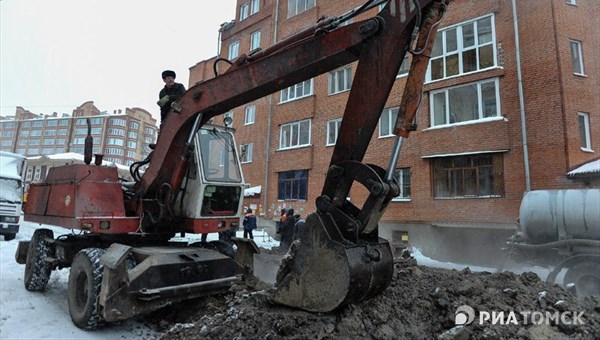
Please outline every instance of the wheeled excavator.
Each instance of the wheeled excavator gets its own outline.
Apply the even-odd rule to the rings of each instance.
[[[155,148],[146,159],[131,165],[132,182],[121,182],[115,168],[92,164],[92,137],[86,138],[85,163],[51,168],[43,183],[31,185],[24,210],[26,221],[58,225],[76,232],[55,237],[50,229],[37,229],[30,241],[20,241],[16,256],[18,262],[25,265],[24,283],[27,290],[40,291],[46,287],[52,270],[69,267],[68,304],[72,320],[80,328],[93,329],[107,322],[122,320],[183,300],[220,292],[252,275],[252,254],[258,251],[253,241],[236,239],[236,249],[224,241],[185,243],[171,240],[174,235],[182,233],[203,234],[236,230],[241,222],[244,183],[232,129],[211,124],[213,118],[242,105],[356,61],[357,67],[323,188],[316,200],[316,211],[307,217],[304,232],[281,265],[272,301],[280,304],[313,312],[330,312],[381,293],[391,282],[393,271],[392,253],[388,242],[378,236],[378,223],[391,199],[400,191],[392,175],[405,139],[415,129],[414,118],[421,101],[422,87],[435,34],[448,4],[448,0],[370,0],[340,16],[323,17],[315,24],[269,47],[229,61],[230,67],[219,75],[215,66],[215,77],[190,87],[174,104],[162,125]],[[388,169],[361,163],[406,53],[412,53],[412,60],[394,131],[396,138]],[[346,198],[353,184],[360,184],[369,191],[363,207],[357,207]],[[381,10],[372,17],[354,22],[354,18],[376,7]]]

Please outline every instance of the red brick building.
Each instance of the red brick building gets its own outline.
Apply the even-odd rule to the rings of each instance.
[[[418,115],[418,128],[405,143],[397,165],[396,177],[402,188],[401,195],[391,203],[383,218],[383,222],[416,225],[426,224],[471,225],[506,228],[514,226],[522,196],[528,190],[584,187],[591,184],[566,177],[568,171],[598,156],[600,136],[600,108],[599,35],[597,14],[600,10],[600,0],[511,1],[507,0],[453,0],[440,26],[426,80],[425,91]],[[234,109],[228,114],[232,115],[238,144],[244,145],[243,169],[246,182],[252,187],[261,187],[260,194],[246,199],[245,204],[257,207],[260,214],[272,219],[283,206],[292,206],[304,215],[315,210],[315,199],[321,191],[356,65],[354,63]],[[342,1],[324,0],[238,0],[235,20],[221,27],[221,57],[231,60],[256,48],[265,48],[316,22],[322,16],[339,15],[362,4],[361,0]],[[387,168],[394,140],[390,132],[405,81],[404,63],[364,160]],[[190,86],[212,77],[213,59],[200,62],[190,69]],[[353,188],[349,199],[359,207],[366,196],[363,188]],[[376,8],[368,13],[354,18],[355,22],[376,14]],[[228,65],[220,62],[219,67],[223,71]]]

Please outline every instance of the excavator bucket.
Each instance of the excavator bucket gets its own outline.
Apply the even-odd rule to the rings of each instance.
[[[277,289],[273,297],[274,302],[292,307],[314,312],[331,312],[350,303],[358,302],[379,294],[390,284],[393,273],[393,256],[388,242],[377,237],[370,241],[363,241],[359,244],[345,241],[330,215],[318,212],[309,215],[306,220],[305,227],[300,239],[293,242],[288,254],[283,258],[277,277]]]

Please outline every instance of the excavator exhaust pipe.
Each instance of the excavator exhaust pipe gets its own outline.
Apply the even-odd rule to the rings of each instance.
[[[356,243],[345,241],[330,215],[320,212],[308,215],[301,239],[293,242],[289,252],[282,261],[277,277],[277,289],[273,297],[273,301],[280,304],[313,312],[330,312],[352,303],[359,302],[379,294],[389,286],[393,273],[393,256],[388,242],[375,236],[372,240]]]

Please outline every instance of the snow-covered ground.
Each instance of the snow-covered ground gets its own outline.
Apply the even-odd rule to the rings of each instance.
[[[25,289],[23,279],[25,266],[16,263],[15,254],[19,240],[30,240],[36,228],[47,228],[53,230],[55,237],[70,232],[67,229],[22,221],[16,239],[9,241],[4,241],[0,236],[0,339],[149,339],[156,338],[156,333],[152,327],[133,320],[126,321],[93,331],[84,331],[76,327],[71,321],[68,309],[67,292],[69,269],[56,270],[52,272],[47,288],[44,292],[30,292]],[[254,239],[258,246],[267,249],[279,246],[279,242],[268,236],[264,230],[254,230]],[[190,238],[199,239],[201,235],[190,235]],[[209,240],[218,238],[215,234],[209,236]],[[243,232],[239,231],[237,236],[242,238]]]

